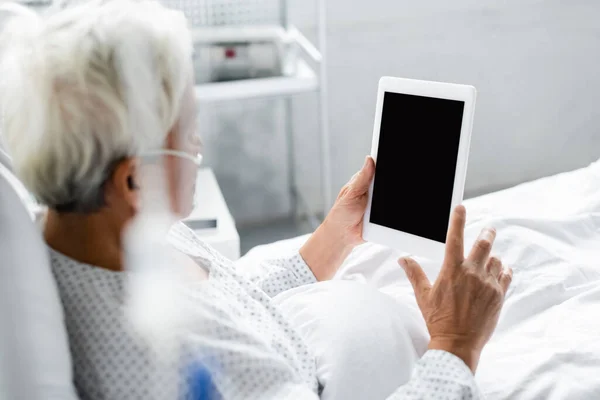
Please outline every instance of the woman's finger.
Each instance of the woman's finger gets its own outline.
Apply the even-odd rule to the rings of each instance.
[[[491,275],[496,279],[499,279],[503,269],[501,260],[496,257],[491,257],[488,261],[486,267],[487,272]]]
[[[398,262],[405,272],[414,290],[417,302],[420,307],[426,300],[427,293],[431,290],[431,284],[427,276],[419,264],[411,258],[407,257],[403,257],[398,260]]]
[[[450,222],[446,240],[445,255],[445,261],[444,265],[458,266],[464,261],[464,230],[466,218],[466,211],[463,205],[458,205],[453,211],[450,218]]]
[[[493,244],[496,236],[496,231],[492,228],[484,228],[479,237],[474,244],[468,257],[468,260],[472,263],[483,268],[487,265],[487,262],[492,249]]]
[[[375,166],[373,158],[368,155],[365,160],[364,164],[360,171],[353,177],[349,184],[354,192],[361,194],[368,192],[369,188],[375,172]]]
[[[499,282],[505,294],[506,294],[510,285],[512,281],[513,276],[513,272],[511,268],[504,268],[504,269],[501,274],[499,280]]]

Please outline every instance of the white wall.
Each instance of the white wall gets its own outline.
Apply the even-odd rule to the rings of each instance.
[[[326,0],[329,17],[328,46],[333,178],[333,192],[337,191],[362,163],[365,154],[369,153],[378,78],[386,75],[474,84],[479,93],[466,189],[468,195],[478,194],[582,166],[600,157],[600,36],[600,2],[593,0],[505,0],[501,1],[457,0],[410,1],[406,0]],[[309,109],[314,107],[314,97],[305,96],[296,100],[295,130],[302,186],[314,205],[320,204],[315,116]],[[311,33],[314,8],[304,0],[292,0],[291,15]],[[247,210],[233,211],[242,219],[259,219],[268,215]],[[285,183],[284,160],[277,156],[277,162],[272,168],[281,178],[278,182]],[[257,179],[255,184],[247,183],[248,190],[261,187]],[[281,205],[289,200],[281,193]],[[235,188],[224,190],[233,194]],[[264,153],[269,158],[276,153]],[[281,208],[274,213],[286,211]]]
[[[593,0],[565,1],[510,0],[506,1],[430,1],[380,0],[362,1],[326,0],[329,16],[329,68],[331,123],[336,186],[340,186],[361,163],[364,155],[369,149],[377,81],[380,76],[389,75],[474,84],[479,92],[467,188],[472,194],[487,191],[584,165],[600,156],[600,43],[599,2]]]

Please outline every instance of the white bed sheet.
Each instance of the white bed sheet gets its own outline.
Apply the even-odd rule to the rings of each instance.
[[[494,226],[498,231],[495,252],[516,271],[497,330],[484,352],[477,373],[477,379],[484,394],[490,399],[600,399],[600,161],[585,168],[542,179],[466,201],[468,220],[466,232],[466,245],[470,246],[483,226]],[[366,282],[395,297],[411,295],[412,289],[395,261],[402,253],[373,244],[365,244],[356,249],[341,268],[337,279],[353,279]],[[248,268],[258,259],[299,248],[307,237],[303,236],[255,248],[239,261],[241,265]],[[439,267],[425,260],[420,260],[431,280],[435,278]]]

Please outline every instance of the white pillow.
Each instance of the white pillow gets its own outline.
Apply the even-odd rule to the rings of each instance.
[[[351,281],[333,280],[300,287],[274,297],[275,302],[306,341],[317,362],[317,375],[324,388],[321,399],[326,400],[342,399],[346,400],[385,399],[410,378],[414,365],[426,350],[429,337],[422,317],[412,296],[396,292],[394,298],[367,284]]]
[[[4,165],[0,165],[0,241],[0,346],[0,399],[44,399],[69,400],[77,398],[72,381],[71,363],[66,330],[64,323],[62,307],[55,282],[51,272],[46,248],[40,232],[35,226],[22,201],[17,194],[14,185],[21,185]]]

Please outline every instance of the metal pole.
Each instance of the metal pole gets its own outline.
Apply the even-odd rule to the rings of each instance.
[[[287,30],[289,29],[289,24],[288,7],[288,3],[286,3],[290,0],[280,0],[280,22],[286,31]]]
[[[284,106],[286,135],[287,143],[287,159],[288,163],[287,167],[288,177],[288,184],[290,199],[291,211],[294,221],[298,216],[298,199],[299,195],[297,187],[296,176],[296,168],[295,164],[296,162],[294,140],[293,118],[292,117],[293,107],[292,100],[289,96],[284,99],[285,108]]]
[[[333,205],[332,192],[332,185],[330,151],[329,120],[328,97],[327,74],[327,33],[326,24],[327,20],[325,0],[317,0],[318,12],[318,41],[319,49],[321,53],[320,72],[319,76],[320,80],[319,101],[320,111],[321,153],[321,178],[323,197],[323,217],[327,215],[329,208]]]
[[[295,154],[293,121],[293,106],[291,97],[287,96],[283,99],[284,103],[284,109],[285,125],[287,144],[287,171],[288,185],[290,200],[291,211],[293,219],[296,220],[298,216],[298,198],[299,196],[297,187],[295,165],[296,161]],[[280,25],[285,29],[287,34],[289,30],[288,0],[279,0]]]

